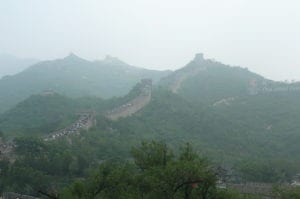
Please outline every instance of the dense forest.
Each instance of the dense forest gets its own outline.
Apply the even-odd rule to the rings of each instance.
[[[163,142],[151,141],[145,141],[130,148],[130,154],[122,154],[121,151],[112,153],[108,150],[109,146],[103,143],[99,146],[98,151],[94,151],[87,143],[100,145],[102,143],[95,143],[94,138],[84,142],[82,138],[75,139],[71,146],[65,142],[55,143],[45,143],[40,140],[32,138],[20,138],[16,140],[17,147],[16,154],[20,157],[12,164],[7,160],[1,160],[1,191],[13,191],[48,198],[79,198],[83,199],[98,198],[170,198],[232,199],[260,198],[257,196],[243,195],[234,190],[221,188],[219,185],[221,179],[226,178],[222,170],[206,158],[199,156],[198,154],[189,143],[182,144],[178,149],[171,148]],[[300,192],[299,188],[291,188],[287,189],[274,186],[272,190],[276,197],[281,199],[296,199],[300,197]]]

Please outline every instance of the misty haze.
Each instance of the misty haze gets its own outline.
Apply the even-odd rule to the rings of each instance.
[[[295,0],[278,1],[264,0],[230,0],[226,1],[216,0],[150,0],[71,0],[1,0],[0,5],[0,199],[32,199],[36,198],[63,199],[242,199],[300,199],[300,58],[300,3]]]

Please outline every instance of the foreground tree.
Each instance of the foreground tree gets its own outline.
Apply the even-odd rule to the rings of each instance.
[[[135,164],[129,163],[105,163],[101,164],[100,168],[87,179],[83,181],[78,181],[63,191],[61,198],[82,198],[86,199],[99,198],[118,198],[171,199],[182,198],[189,199],[196,198],[205,199],[214,198],[216,191],[215,185],[216,177],[213,170],[208,161],[198,156],[189,144],[183,147],[179,155],[175,157],[171,150],[163,143],[151,141],[153,142],[144,142],[139,146],[132,149],[132,153]]]
[[[139,151],[138,156],[134,153],[135,162],[148,162],[152,163],[148,165],[143,165],[143,172],[141,173],[143,185],[148,185],[143,195],[147,195],[151,198],[164,198],[168,199],[179,198],[183,198],[187,199],[197,197],[197,198],[206,199],[213,195],[215,188],[216,177],[209,163],[205,159],[201,158],[197,155],[189,144],[182,148],[180,154],[176,157],[169,154],[173,153],[166,147],[162,147],[163,144],[152,142],[149,146],[142,142],[142,147],[138,147]],[[157,164],[152,164],[153,162],[149,160],[158,155],[157,159],[161,159],[163,161],[158,161]],[[154,147],[154,149],[161,149],[159,150],[151,150],[155,144],[161,147]],[[132,151],[138,151],[136,148]]]
[[[138,195],[136,191],[135,172],[133,165],[127,164],[123,164],[110,162],[106,162],[101,165],[98,170],[92,173],[88,179],[84,180],[79,180],[74,183],[69,187],[64,190],[60,197],[66,199],[92,199],[103,198],[107,199],[112,198],[138,198],[137,195]]]
[[[282,187],[275,187],[275,192],[274,190],[276,197],[274,198],[279,199],[300,199],[300,187],[294,187],[290,188]]]

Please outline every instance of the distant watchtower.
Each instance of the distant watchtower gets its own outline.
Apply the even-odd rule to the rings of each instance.
[[[198,62],[200,62],[204,60],[204,54],[202,53],[198,53],[194,55],[196,56],[195,57],[193,61]]]

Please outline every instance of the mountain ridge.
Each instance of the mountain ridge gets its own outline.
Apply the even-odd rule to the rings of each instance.
[[[100,139],[102,135],[108,136],[111,142],[121,144],[124,148],[128,143],[123,140],[127,140],[133,144],[145,139],[158,139],[174,144],[184,141],[190,142],[205,155],[212,157],[217,161],[232,164],[240,163],[243,159],[253,160],[272,161],[283,160],[283,166],[289,168],[291,162],[298,166],[300,150],[297,140],[299,140],[299,125],[300,113],[299,109],[300,105],[299,99],[300,93],[297,89],[292,89],[287,86],[297,87],[299,83],[289,84],[271,81],[240,67],[232,67],[210,60],[203,60],[201,55],[197,55],[196,60],[192,60],[187,66],[169,75],[153,88],[150,101],[136,112],[114,121],[107,119],[105,113],[126,104],[139,95],[138,89],[133,89],[121,99],[116,98],[105,100],[99,98],[85,99],[75,105],[75,109],[82,108],[93,109],[97,114],[97,125],[90,131]],[[176,92],[172,91],[169,86],[174,80],[178,80],[176,76],[187,75]],[[34,115],[38,111],[33,108],[24,112]],[[249,85],[256,85],[258,90],[249,90]],[[14,114],[22,118],[22,111]],[[195,74],[198,68],[204,68]],[[258,82],[251,82],[256,78]],[[265,88],[274,88],[270,91]],[[67,104],[67,100],[61,104]],[[41,111],[44,106],[40,105]]]
[[[175,71],[167,76],[162,78],[159,84],[164,87],[169,89],[173,92],[186,97],[188,99],[194,103],[209,103],[211,104],[226,98],[230,98],[242,95],[254,95],[268,92],[292,90],[296,91],[300,89],[299,82],[290,83],[290,84],[283,82],[270,80],[256,73],[252,72],[245,68],[227,65],[211,59],[205,59],[203,53],[198,53],[190,62],[183,67]]]
[[[28,67],[38,62],[38,60],[37,59],[27,58],[21,58],[8,54],[0,54],[0,80],[2,77],[9,76],[10,76],[22,71]]]
[[[15,75],[5,77],[0,80],[0,93],[3,93],[0,97],[0,112],[7,110],[28,97],[33,94],[37,94],[45,90],[50,89],[67,96],[71,97],[94,96],[105,98],[115,97],[126,95],[135,84],[141,80],[139,79],[152,78],[154,83],[158,82],[161,77],[167,75],[170,71],[157,71],[134,67],[123,62],[114,60],[109,62],[105,61],[89,61],[79,57],[74,54],[71,54],[65,58],[47,61],[42,61]]]

